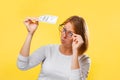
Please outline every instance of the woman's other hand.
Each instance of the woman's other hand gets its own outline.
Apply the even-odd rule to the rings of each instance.
[[[82,35],[80,35],[73,33],[73,37],[72,35],[73,41],[72,46],[73,50],[73,54],[74,52],[75,54],[79,52],[78,50],[84,42],[81,36]]]
[[[27,29],[29,34],[33,35],[37,28],[39,24],[38,19],[39,18],[32,18],[28,17],[30,18],[26,18],[24,22],[25,25]]]

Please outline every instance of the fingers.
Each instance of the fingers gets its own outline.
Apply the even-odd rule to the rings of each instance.
[[[38,22],[38,18],[34,17],[27,17],[24,21],[24,23],[33,24],[38,24],[39,20]]]
[[[72,37],[74,42],[79,43],[83,43],[84,42],[81,35],[80,35],[73,33],[73,36]]]
[[[37,21],[38,21],[38,18],[36,17],[27,17],[25,20]]]

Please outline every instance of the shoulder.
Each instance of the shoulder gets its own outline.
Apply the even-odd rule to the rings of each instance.
[[[91,60],[89,56],[85,54],[81,55],[79,60],[81,61],[79,62],[85,63],[89,63],[90,65],[91,61]]]

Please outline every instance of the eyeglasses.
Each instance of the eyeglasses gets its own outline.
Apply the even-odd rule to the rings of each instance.
[[[65,26],[60,26],[59,28],[59,32],[60,31],[62,35],[65,34],[66,34],[68,38],[71,38],[73,34],[73,32],[65,30],[67,29],[63,27]]]

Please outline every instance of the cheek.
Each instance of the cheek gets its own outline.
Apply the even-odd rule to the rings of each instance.
[[[73,39],[72,39],[68,42],[72,43],[73,41]]]
[[[72,44],[73,40],[71,38],[70,40],[66,40],[67,45],[68,44]]]

